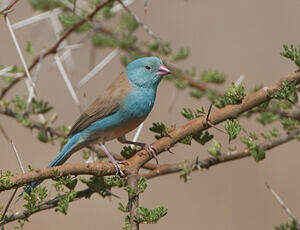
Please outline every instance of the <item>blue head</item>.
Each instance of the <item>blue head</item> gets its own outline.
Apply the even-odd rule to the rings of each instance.
[[[170,71],[163,65],[162,60],[156,57],[143,57],[145,58],[140,58],[128,64],[127,68],[126,69],[127,76],[130,82],[133,86],[145,88],[156,88],[160,81],[161,81],[162,77],[170,73]]]

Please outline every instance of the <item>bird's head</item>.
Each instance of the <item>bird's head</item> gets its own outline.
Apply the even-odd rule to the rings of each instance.
[[[143,57],[145,58],[140,58],[129,63],[126,69],[127,76],[131,84],[138,87],[148,87],[150,88],[157,87],[163,76],[170,74],[170,72],[167,67],[163,66],[162,60],[156,57]]]

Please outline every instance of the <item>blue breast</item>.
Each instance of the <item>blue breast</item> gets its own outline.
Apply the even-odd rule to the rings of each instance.
[[[121,109],[125,113],[123,114],[129,117],[135,118],[146,117],[151,111],[153,107],[156,95],[156,89],[149,88],[145,89],[144,88],[140,89],[135,89],[127,95],[127,96],[124,101],[124,104]]]

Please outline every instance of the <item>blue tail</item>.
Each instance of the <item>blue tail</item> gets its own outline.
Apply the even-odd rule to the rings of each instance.
[[[67,143],[57,157],[50,163],[48,167],[52,167],[61,165],[70,157],[73,152],[72,151],[77,145],[80,138],[80,134],[78,133],[71,137]],[[44,181],[42,180],[38,181],[36,181],[31,183],[30,185],[25,188],[23,192],[19,195],[19,198],[22,197],[24,192],[29,193],[31,190],[32,189],[36,187]]]

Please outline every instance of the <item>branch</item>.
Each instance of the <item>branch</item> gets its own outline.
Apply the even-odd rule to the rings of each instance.
[[[29,67],[28,70],[30,71],[38,64],[40,59],[44,59],[46,57],[51,54],[55,54],[57,51],[61,43],[72,33],[77,30],[80,26],[89,21],[93,19],[97,12],[107,5],[108,4],[114,0],[107,0],[104,2],[102,2],[96,5],[95,9],[83,19],[77,23],[69,30],[51,47],[45,52],[43,54],[36,57],[33,62]],[[26,72],[23,72],[23,76],[14,80],[6,87],[2,89],[0,95],[0,99],[2,99],[14,85],[15,85],[22,79],[26,76]]]
[[[134,189],[135,192],[132,193],[128,192],[128,207],[129,213],[130,223],[132,230],[138,230],[139,228],[139,223],[135,221],[136,211],[139,205],[138,183],[138,178],[137,170],[134,174],[128,175],[128,179],[127,180],[128,186],[129,186]]]
[[[0,192],[24,185],[34,181],[53,178],[60,176],[85,174],[99,176],[114,175],[116,171],[113,165],[107,162],[96,162],[98,163],[86,164],[66,164],[58,167],[48,168],[14,176],[9,179],[13,184],[6,187],[0,184]],[[274,83],[273,84],[245,97],[241,104],[233,105],[229,105],[215,111],[210,114],[210,122],[215,125],[220,123],[228,119],[237,117],[239,115],[271,99],[270,95],[278,91],[282,88],[282,82],[285,81],[288,83],[294,82],[299,85],[300,81],[300,71],[289,75]],[[170,132],[168,136],[161,138],[153,143],[151,146],[155,149],[158,154],[169,149],[183,138],[194,133],[208,129],[210,127],[205,116],[195,119],[182,126],[179,127]],[[153,158],[146,150],[141,150],[134,156],[127,160],[125,164],[121,166],[121,170],[127,175],[134,170],[138,169],[144,165],[147,162]]]
[[[230,154],[231,155],[226,154],[222,154],[218,158],[210,157],[200,160],[197,159],[188,163],[188,166],[194,171],[198,169],[199,167],[203,169],[208,169],[212,166],[218,165],[222,163],[229,162],[237,160],[251,156],[248,147],[238,152]],[[187,163],[185,162],[182,162],[174,164],[165,164],[156,169],[151,171],[151,172],[140,175],[148,179],[160,176],[179,172],[182,170],[181,166]],[[260,146],[265,151],[269,150],[295,139],[295,137],[300,131],[300,129],[296,129],[285,135],[281,137],[275,139],[267,143],[261,143]]]
[[[196,160],[189,163],[189,165],[194,171],[198,168],[194,166],[198,166],[207,169],[215,165],[240,159],[245,158],[250,156],[247,148],[237,153],[229,155],[223,154],[217,159],[212,157],[206,158],[202,160]],[[57,197],[51,200],[39,205],[38,210],[33,213],[29,214],[25,211],[20,213],[16,213],[9,215],[7,215],[2,223],[3,225],[16,220],[28,218],[28,217],[37,212],[57,207]],[[181,170],[180,165],[187,163],[185,162],[174,164],[165,164],[161,166],[149,173],[144,173],[139,176],[149,179],[155,178],[156,177],[178,172]],[[296,134],[300,130],[296,130],[279,138],[275,139],[270,142],[266,144],[262,144],[259,146],[265,150],[269,150],[288,142],[294,139]],[[76,198],[70,202],[78,200],[82,198],[91,196],[93,193],[90,189],[86,189],[78,192]],[[134,187],[135,176],[131,176],[133,177],[128,176],[128,186]],[[135,208],[138,206],[138,200],[135,204]],[[133,214],[133,208],[129,210],[131,210]]]
[[[1,10],[0,14],[4,14],[5,16],[6,12],[7,12],[20,0],[13,0],[9,5],[2,10]]]
[[[300,226],[298,221],[295,216],[291,211],[284,203],[277,193],[266,183],[266,186],[270,191],[276,200],[283,209],[292,220],[296,223],[297,227],[297,229],[300,229]]]
[[[279,115],[281,117],[285,117],[300,121],[300,109],[298,108],[293,109],[295,110],[289,111],[283,110],[279,107],[278,106],[276,107],[272,106],[271,108],[270,106],[266,109],[266,111],[271,112],[272,112]]]
[[[12,214],[11,215],[7,214],[4,219],[2,223],[1,221],[1,225],[4,225],[10,222],[16,221],[17,220],[26,219],[32,215],[38,212],[45,210],[51,209],[57,207],[58,203],[58,199],[57,197],[53,199],[52,199],[37,206],[37,210],[31,213],[29,213],[25,211],[21,212],[17,212]],[[70,202],[76,201],[82,198],[89,197],[95,192],[88,189],[83,189],[85,190],[81,190],[76,193],[76,197],[72,200]]]

